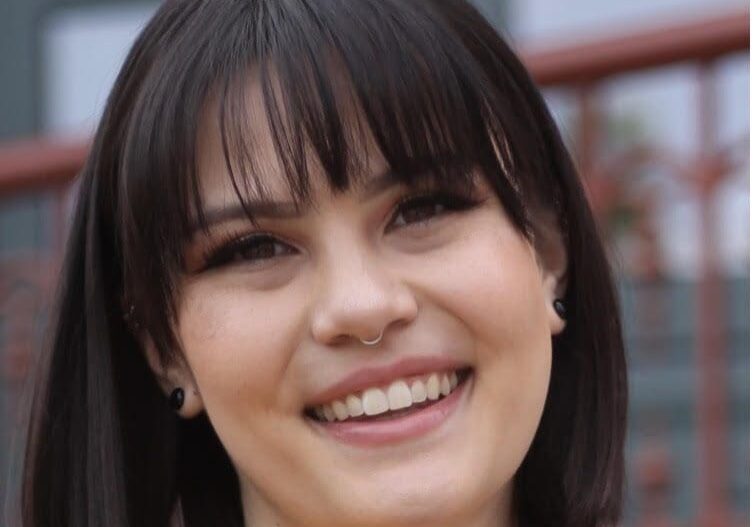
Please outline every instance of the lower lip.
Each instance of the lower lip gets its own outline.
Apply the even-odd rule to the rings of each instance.
[[[379,446],[418,437],[423,435],[438,427],[449,418],[459,405],[465,392],[469,390],[473,377],[473,373],[466,380],[447,396],[433,404],[413,413],[392,419],[376,421],[351,421],[324,423],[315,421],[314,424],[326,433],[341,442],[356,446],[369,447]]]

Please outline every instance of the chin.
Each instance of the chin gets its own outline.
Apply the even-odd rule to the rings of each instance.
[[[370,526],[412,527],[461,525],[452,518],[469,518],[502,487],[486,488],[485,482],[490,481],[490,477],[479,477],[491,468],[479,466],[462,461],[458,456],[448,456],[438,461],[436,452],[434,460],[429,456],[424,460],[416,459],[413,464],[388,470],[367,477],[368,481],[363,485],[353,485],[352,489],[359,489],[347,494],[339,493],[337,499],[343,508],[349,510],[353,521],[349,525]]]

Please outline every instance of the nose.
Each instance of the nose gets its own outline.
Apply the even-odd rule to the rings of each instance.
[[[369,256],[367,251],[350,248],[347,255],[342,254],[335,259],[331,259],[323,275],[322,284],[312,318],[311,332],[315,341],[324,345],[332,345],[353,338],[365,341],[372,341],[380,336],[387,337],[391,331],[390,327],[409,323],[417,317],[418,307],[415,297],[407,284],[400,279],[397,272],[393,272],[377,259]]]

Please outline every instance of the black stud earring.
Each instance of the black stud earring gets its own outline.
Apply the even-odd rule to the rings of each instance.
[[[185,396],[183,388],[175,388],[171,393],[169,397],[169,402],[171,409],[177,412],[181,409],[184,403],[184,398]]]
[[[553,304],[554,310],[561,319],[566,320],[566,307],[564,301],[560,299],[554,299]]]

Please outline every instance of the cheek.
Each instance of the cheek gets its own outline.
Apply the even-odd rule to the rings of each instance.
[[[469,455],[481,464],[496,468],[489,473],[489,486],[511,479],[528,450],[541,418],[550,378],[551,360],[551,341],[542,276],[533,250],[512,228],[491,223],[489,228],[480,228],[461,245],[443,255],[441,268],[432,278],[434,297],[432,303],[438,304],[454,318],[462,323],[473,344],[477,368],[474,403],[474,432]]]
[[[485,458],[494,469],[489,472],[490,481],[511,481],[530,447],[542,416],[550,379],[551,365],[551,340],[541,274],[533,252],[528,245],[517,237],[504,234],[499,244],[488,243],[490,254],[486,254],[485,262],[501,262],[478,270],[475,275],[485,277],[477,285],[477,296],[480,300],[465,306],[477,322],[477,352],[479,361],[477,422],[484,423],[479,433],[488,440],[479,443],[492,445]]]
[[[181,306],[179,332],[187,359],[200,389],[205,407],[213,420],[242,415],[279,402],[286,394],[280,392],[281,378],[295,346],[292,337],[291,313],[294,307],[269,293],[251,293],[239,283],[229,284],[211,280],[185,287]],[[279,316],[284,311],[287,316]]]
[[[530,347],[541,349],[543,343],[549,342],[549,329],[542,277],[534,250],[504,219],[497,216],[482,217],[470,234],[435,257],[433,266],[423,266],[421,276],[426,294],[431,297],[430,304],[436,304],[464,324],[477,343],[477,352],[496,355],[515,355]]]

